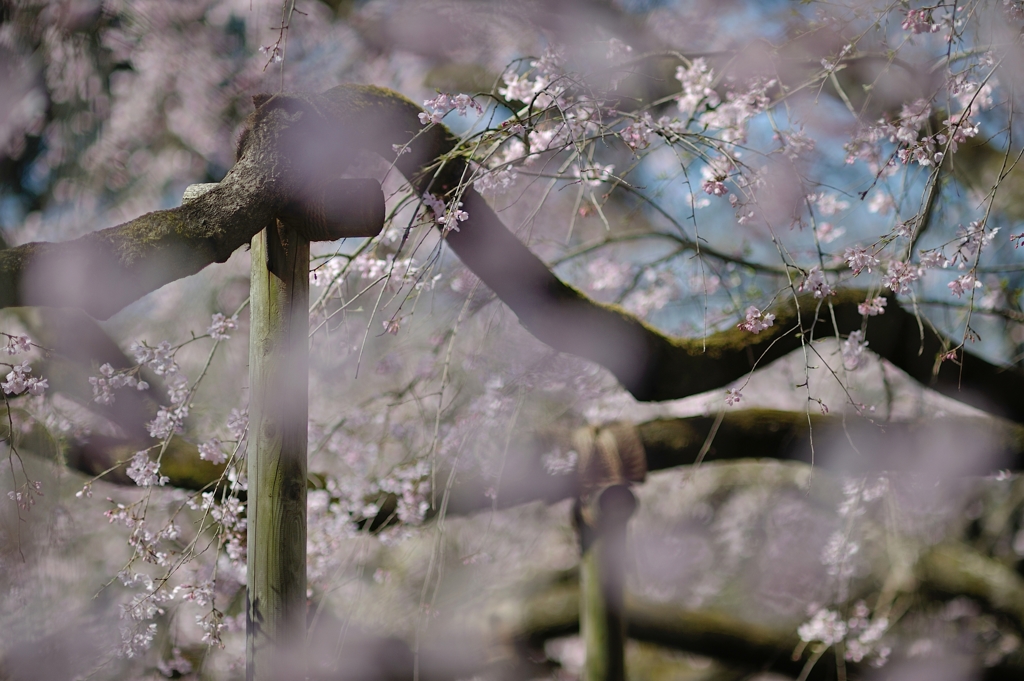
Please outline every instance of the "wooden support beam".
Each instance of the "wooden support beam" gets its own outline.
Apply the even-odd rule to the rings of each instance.
[[[580,565],[580,627],[586,650],[586,658],[581,681],[625,681],[625,662],[626,626],[624,601],[627,546],[627,523],[636,508],[636,499],[627,484],[614,484],[590,496],[589,502],[576,504],[576,522],[580,535],[582,554]]]
[[[308,346],[308,291],[309,241],[279,221],[254,236],[251,249],[250,424],[248,451],[247,544],[247,678],[251,681],[301,679],[305,676],[300,665],[306,618],[306,522]]]
[[[253,238],[251,245],[250,401],[247,458],[247,620],[246,653],[248,681],[278,681],[305,678],[306,584],[306,528],[309,296],[309,265],[310,241],[377,236],[383,227],[385,206],[381,187],[375,180],[317,177],[296,196],[286,201],[277,218]],[[200,186],[197,197],[213,189]]]

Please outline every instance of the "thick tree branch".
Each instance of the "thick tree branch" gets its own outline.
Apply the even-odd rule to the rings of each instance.
[[[407,145],[408,153],[399,155],[396,164],[417,190],[461,199],[470,216],[459,232],[448,233],[447,242],[461,259],[508,305],[532,334],[553,347],[594,361],[609,369],[638,400],[676,399],[722,386],[748,373],[756,361],[764,365],[800,347],[810,339],[832,336],[831,314],[841,336],[859,329],[865,323],[856,306],[867,297],[864,291],[845,291],[828,300],[831,310],[810,296],[789,299],[776,308],[776,325],[756,335],[734,328],[703,339],[670,338],[618,308],[597,303],[559,279],[504,226],[496,214],[474,190],[464,185],[470,174],[463,160],[451,156],[458,142],[442,125],[422,128],[417,117],[421,109],[396,93],[376,87],[345,85],[319,95],[280,96],[262,100],[240,145],[241,157],[221,185],[179,208],[148,214],[126,224],[62,244],[30,244],[0,252],[0,306],[27,305],[79,306],[96,316],[106,316],[166,282],[194,273],[209,263],[222,261],[291,203],[308,195],[324,174],[338,175],[356,148],[366,146],[386,158],[394,158],[393,145]],[[1005,369],[965,352],[961,366],[937,360],[953,344],[920,324],[915,316],[891,301],[885,314],[866,321],[871,349],[921,382],[955,398],[988,408],[1017,421],[1024,421],[1024,402],[1015,398],[1024,391],[1024,377],[1015,369]]]
[[[987,417],[947,416],[940,424],[932,421],[877,423],[834,416],[811,416],[817,452],[811,450],[809,417],[802,413],[761,409],[727,410],[718,420],[717,415],[659,419],[637,424],[618,422],[594,428],[555,430],[539,434],[519,448],[520,455],[505,464],[496,503],[502,508],[536,500],[555,501],[579,495],[580,487],[576,474],[554,475],[545,470],[544,456],[553,450],[579,450],[582,445],[614,449],[599,455],[617,455],[640,442],[649,472],[702,462],[750,459],[770,459],[811,463],[828,471],[859,476],[901,471],[927,475],[939,480],[986,475],[1002,469],[1024,469],[1024,426]],[[468,513],[491,507],[495,502],[488,495],[494,482],[460,475],[450,493],[448,513]],[[578,431],[604,431],[604,437],[577,437]],[[578,452],[592,459],[599,454]]]
[[[41,458],[58,462],[88,477],[102,476],[103,481],[118,485],[135,486],[136,482],[127,476],[126,469],[128,463],[136,452],[161,444],[150,438],[127,438],[93,434],[85,439],[67,442],[57,442],[42,423],[31,421],[26,428],[21,424],[31,417],[17,409],[18,399],[9,401],[16,428],[12,439],[9,431],[7,409],[0,405],[0,441],[11,440],[18,450]],[[160,472],[169,478],[168,486],[189,490],[207,489],[221,480],[225,467],[200,459],[197,447],[180,436],[173,436],[161,458]]]
[[[1000,469],[1024,470],[1024,426],[983,417],[946,417],[942,423],[916,422],[874,424],[829,416],[812,416],[817,452],[812,458],[807,414],[763,409],[725,411],[720,422],[716,416],[657,419],[637,424],[619,422],[597,427],[555,429],[537,434],[516,446],[517,456],[507,459],[496,501],[490,495],[493,482],[462,473],[458,474],[451,489],[447,512],[462,514],[498,506],[503,508],[541,499],[550,503],[579,495],[580,487],[576,474],[552,474],[545,469],[544,456],[556,448],[566,451],[587,442],[596,447],[611,445],[624,452],[638,442],[651,472],[700,462],[768,459],[813,463],[825,470],[855,475],[866,475],[897,471],[924,473],[942,479],[989,474]],[[129,458],[137,451],[153,444],[146,438],[92,437],[88,442],[69,445],[65,464],[87,475],[95,475]],[[217,482],[223,469],[200,460],[195,446],[176,436],[162,463],[161,473],[170,477],[170,486],[195,490]],[[47,441],[42,432],[24,443],[27,450],[40,446],[39,455],[50,456]],[[373,526],[379,527],[395,510],[387,502]],[[126,475],[116,473],[105,479],[116,484],[134,484]],[[579,438],[578,433],[589,431],[589,437]]]
[[[749,624],[717,611],[693,611],[671,604],[652,603],[634,595],[627,595],[627,616],[630,638],[704,655],[728,664],[798,676],[813,653],[800,645],[794,628],[772,628]],[[1018,632],[1024,630],[1024,580],[1010,568],[959,542],[948,542],[922,554],[915,569],[919,589],[940,598],[967,596],[977,599],[989,610],[1009,617]],[[519,618],[510,624],[507,636],[525,641],[531,647],[540,647],[545,640],[574,633],[578,628],[578,580],[573,572],[530,591],[518,609]],[[1009,656],[998,665],[986,668],[984,679],[1009,679],[1024,674],[1024,657],[1019,652]],[[817,663],[807,678],[831,678],[835,670],[834,649],[830,649]],[[865,670],[862,666],[846,662],[846,671],[855,679]]]
[[[1010,617],[1014,622],[1018,632],[1024,632],[1024,578],[1010,567],[959,542],[945,542],[926,552],[918,561],[915,573],[923,588],[933,593],[950,597],[966,596],[980,601],[987,609]]]
[[[77,307],[103,320],[133,301],[167,283],[194,274],[212,262],[222,262],[276,218],[287,220],[312,240],[377,233],[360,228],[383,222],[383,195],[369,195],[361,181],[347,188],[336,181],[360,146],[349,125],[336,135],[337,121],[326,121],[315,97],[283,96],[257,98],[261,105],[249,119],[239,147],[239,159],[221,182],[177,208],[149,213],[124,224],[61,243],[32,243],[0,251],[0,307],[25,306]],[[356,230],[334,234],[339,219]],[[350,200],[361,195],[361,203]]]
[[[465,264],[511,308],[529,331],[553,348],[595,361],[610,370],[637,399],[656,401],[685,397],[722,386],[749,373],[755,361],[764,365],[800,347],[806,340],[834,335],[827,307],[809,295],[786,301],[776,309],[776,325],[756,336],[735,328],[701,339],[676,339],[664,335],[619,308],[595,302],[559,279],[505,227],[494,211],[471,187],[460,194],[470,218],[459,231],[447,234],[447,242]],[[1024,421],[1024,403],[1015,398],[1024,388],[1024,378],[1018,370],[999,367],[965,352],[962,367],[951,362],[939,363],[938,358],[955,345],[938,335],[890,298],[886,314],[867,319],[867,334],[871,349],[922,383],[952,397],[993,410],[1017,421]],[[340,109],[339,118],[360,117],[352,111],[373,112],[376,128],[372,132],[376,152],[387,158],[392,145],[409,145],[410,153],[399,156],[397,165],[418,191],[451,194],[470,176],[462,159],[450,158],[457,141],[439,125],[423,131],[417,117],[421,108],[396,94],[377,88],[345,85],[329,90],[324,96]],[[840,336],[862,328],[864,321],[856,306],[867,298],[866,291],[850,290],[829,299]],[[433,160],[448,158],[438,166]]]
[[[273,218],[273,207],[259,181],[252,178],[246,164],[238,164],[218,188],[181,207],[147,214],[122,225],[93,233],[72,241],[57,243],[33,243],[0,251],[0,307],[31,305],[81,308],[94,317],[104,319],[135,300],[167,283],[195,273],[212,262],[223,262]]]
[[[651,603],[632,594],[626,594],[626,615],[629,637],[635,639],[714,658],[728,664],[736,664],[751,669],[776,672],[795,677],[799,675],[805,663],[803,659],[791,659],[800,641],[793,630],[774,630],[742,622],[723,614],[704,611],[689,611],[678,607]],[[529,647],[541,649],[545,640],[577,633],[579,626],[579,588],[576,572],[569,572],[559,579],[533,589],[528,595],[518,600],[517,619],[506,624],[508,638],[522,641]],[[810,678],[828,678],[829,666],[834,672],[835,662],[833,655],[830,660],[822,659]]]

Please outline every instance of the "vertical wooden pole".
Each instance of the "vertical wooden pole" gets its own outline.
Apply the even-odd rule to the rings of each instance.
[[[580,565],[580,627],[587,653],[581,681],[625,681],[625,646],[627,638],[624,611],[624,594],[627,551],[627,524],[636,507],[636,498],[626,484],[615,484],[607,487],[592,495],[589,502],[580,508],[577,522],[580,533],[582,554]]]
[[[253,238],[251,245],[250,418],[248,440],[247,553],[247,679],[251,681],[302,680],[305,675],[302,666],[306,613],[306,522],[308,375],[308,293],[309,242],[279,220]]]

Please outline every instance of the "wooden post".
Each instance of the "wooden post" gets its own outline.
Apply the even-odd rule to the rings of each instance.
[[[616,484],[607,487],[592,495],[586,505],[578,504],[577,523],[580,533],[582,554],[580,565],[580,628],[586,651],[586,658],[581,681],[625,681],[625,647],[627,636],[624,612],[624,594],[627,551],[627,524],[636,507],[636,499],[627,484]]]
[[[611,423],[598,428],[579,428],[573,433],[572,448],[578,453],[577,470],[579,489],[573,520],[579,535],[581,550],[580,573],[580,630],[587,652],[581,681],[625,681],[626,622],[624,615],[624,593],[627,555],[627,525],[638,504],[629,484],[642,482],[646,478],[647,465],[646,452],[635,428],[626,424]]]
[[[301,665],[306,613],[306,534],[308,343],[309,241],[279,220],[255,236],[251,244],[251,282],[250,379],[247,518],[247,679],[256,681],[305,678]]]
[[[307,480],[309,241],[376,236],[383,228],[385,205],[381,187],[375,180],[333,178],[322,181],[305,196],[283,205],[280,218],[251,239],[251,295],[249,428],[247,454],[247,622],[246,653],[248,681],[287,681],[305,679],[306,583],[306,496]],[[207,185],[189,189],[192,196],[210,190]]]

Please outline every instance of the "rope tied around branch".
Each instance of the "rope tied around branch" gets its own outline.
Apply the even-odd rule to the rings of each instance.
[[[634,425],[624,422],[614,422],[600,426],[589,426],[577,429],[572,436],[573,446],[578,455],[577,471],[579,478],[581,499],[606,486],[643,482],[647,472],[646,453],[638,431]]]

